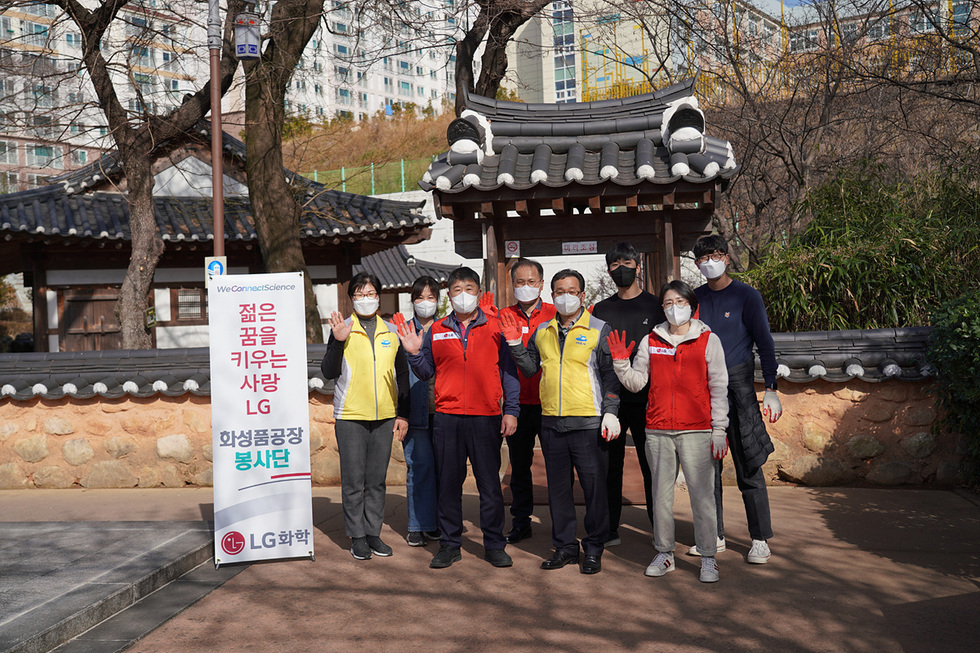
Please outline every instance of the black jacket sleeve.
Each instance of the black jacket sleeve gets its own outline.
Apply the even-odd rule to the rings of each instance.
[[[537,349],[535,337],[532,335],[526,348],[521,342],[509,346],[510,350],[518,369],[524,377],[530,378],[534,376],[540,368],[540,355]]]
[[[602,414],[609,413],[618,415],[620,400],[621,385],[615,372],[607,338],[611,331],[610,325],[606,324],[601,330],[597,356],[598,370],[603,389],[602,408]]]
[[[397,399],[396,416],[408,419],[410,412],[410,390],[409,367],[404,349],[400,346],[396,353],[394,364],[396,380],[397,394]]]
[[[332,332],[328,339],[327,350],[321,363],[321,371],[325,379],[329,380],[338,378],[342,370],[343,354],[345,342],[334,339]]]

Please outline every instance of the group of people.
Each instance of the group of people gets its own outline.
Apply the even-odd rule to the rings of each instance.
[[[763,465],[773,448],[762,417],[774,423],[783,412],[777,395],[775,351],[760,293],[727,275],[730,257],[726,240],[716,235],[698,240],[693,255],[707,283],[695,289],[679,279],[665,284],[657,297],[641,289],[641,254],[627,242],[614,246],[606,255],[607,270],[618,291],[590,308],[584,307],[585,280],[579,272],[566,268],[551,278],[552,305],[541,300],[545,274],[539,262],[521,258],[510,267],[516,304],[496,311],[490,293],[481,293],[479,275],[467,266],[454,269],[447,278],[451,313],[437,320],[440,286],[431,276],[417,279],[410,293],[415,315],[408,321],[398,312],[390,323],[378,317],[380,281],[368,272],[355,275],[348,288],[354,311],[348,319],[335,312],[329,318],[331,333],[321,368],[326,379],[335,379],[334,403],[346,533],[356,560],[393,554],[380,537],[385,505],[385,481],[393,436],[402,442],[407,465],[408,545],[440,542],[429,567],[445,569],[461,559],[462,489],[469,461],[478,490],[485,559],[497,568],[513,565],[505,546],[532,537],[533,487],[531,472],[536,438],[544,456],[554,552],[540,567],[552,571],[575,563],[585,575],[599,573],[604,549],[619,544],[626,431],[632,436],[642,475],[656,554],[645,573],[656,578],[674,570],[674,485],[682,470],[691,500],[696,544],[686,552],[701,559],[700,581],[718,581],[717,553],[725,550],[721,473],[723,459],[730,450],[752,541],[746,560],[754,565],[769,562],[772,531]],[[511,529],[505,533],[505,508],[500,480],[501,446],[506,437],[510,459]],[[573,487],[576,476],[585,497],[584,539],[578,540]],[[753,383],[757,349],[766,386],[761,412]]]

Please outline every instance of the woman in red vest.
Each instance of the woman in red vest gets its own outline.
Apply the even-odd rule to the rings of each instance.
[[[663,286],[659,297],[668,321],[655,326],[651,333],[640,341],[640,353],[630,366],[630,356],[634,343],[626,345],[624,336],[614,332],[607,337],[617,376],[625,389],[636,392],[650,381],[646,420],[646,453],[653,479],[654,544],[658,554],[646,569],[646,576],[662,576],[674,569],[675,535],[673,513],[674,486],[680,461],[691,499],[696,545],[703,554],[700,575],[701,582],[716,582],[719,578],[715,556],[717,520],[715,508],[713,460],[723,459],[727,452],[726,429],[728,425],[728,376],[721,342],[702,321],[691,318],[697,309],[697,298],[692,288],[682,281],[674,280]]]

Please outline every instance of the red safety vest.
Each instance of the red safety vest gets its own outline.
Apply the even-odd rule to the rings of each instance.
[[[500,376],[500,364],[501,328],[497,318],[486,316],[486,322],[470,326],[462,335],[466,340],[465,345],[459,333],[445,323],[447,318],[435,322],[431,328],[432,355],[435,368],[435,408],[437,412],[462,415],[500,415],[503,392]]]
[[[658,430],[709,430],[711,426],[711,404],[705,355],[710,330],[705,329],[696,339],[683,342],[676,347],[664,341],[654,331],[649,335],[650,381],[647,409],[646,428]]]

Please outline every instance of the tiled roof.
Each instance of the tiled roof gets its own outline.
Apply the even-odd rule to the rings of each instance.
[[[403,245],[361,258],[361,264],[352,266],[354,273],[367,271],[378,277],[382,285],[382,290],[406,290],[410,289],[415,280],[421,276],[426,275],[433,277],[441,284],[447,281],[449,272],[457,266],[442,264],[419,260],[412,256]]]
[[[125,194],[101,191],[71,195],[58,183],[35,189],[0,195],[0,232],[54,235],[113,240],[129,240],[129,204]],[[420,203],[385,200],[324,189],[308,193],[300,227],[301,233],[308,237],[346,237],[408,227],[429,225],[434,221],[419,212]],[[158,230],[164,241],[205,241],[212,240],[211,199],[194,197],[154,197],[154,207]],[[225,202],[225,234],[228,241],[251,241],[257,239],[251,207],[246,197],[228,197]]]
[[[696,183],[731,179],[737,168],[730,142],[704,134],[705,118],[692,94],[694,79],[650,93],[626,98],[567,104],[526,104],[466,95],[466,109],[446,130],[451,149],[435,159],[419,183],[422,189],[454,193],[473,188],[486,192],[500,188],[529,189],[539,184],[554,188],[575,184],[593,185],[609,181],[628,187],[645,183],[668,184],[683,180]]]
[[[209,350],[205,348],[187,349],[127,350],[80,352],[0,354],[0,400],[25,401],[38,397],[56,399],[68,396],[79,399],[95,397],[116,398],[125,396],[148,397],[159,394],[173,396],[210,394]],[[897,380],[916,381],[931,377],[935,371],[924,361],[930,326],[917,328],[774,334],[779,376],[789,382],[806,383],[819,379],[831,382],[842,382],[857,378],[870,382]],[[333,384],[324,380],[318,368],[326,345],[307,345],[308,391],[323,394],[332,394]],[[762,382],[762,377],[757,363],[756,380]]]

